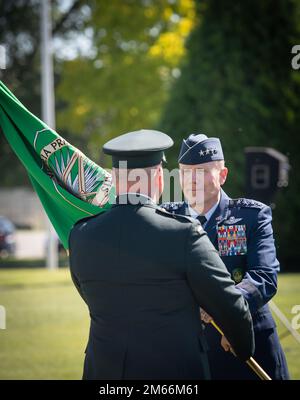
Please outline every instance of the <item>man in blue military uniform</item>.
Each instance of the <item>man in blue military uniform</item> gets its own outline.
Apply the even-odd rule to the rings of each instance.
[[[90,334],[85,356],[84,379],[204,379],[209,377],[209,373],[202,324],[199,317],[199,305],[213,315],[226,334],[238,356],[244,361],[254,353],[254,338],[251,316],[247,302],[235,287],[225,266],[198,221],[188,217],[172,215],[156,204],[163,190],[163,176],[162,167],[163,151],[173,144],[171,138],[161,132],[144,130],[125,134],[104,144],[104,151],[113,156],[113,172],[117,195],[116,202],[108,212],[77,222],[70,233],[70,269],[75,286],[88,306],[91,318]]]
[[[289,379],[289,375],[286,360],[277,335],[276,326],[267,303],[276,294],[277,286],[277,273],[279,269],[279,263],[276,257],[276,253],[271,222],[272,220],[271,209],[263,203],[245,198],[231,199],[221,188],[226,181],[228,170],[225,166],[223,152],[219,138],[209,138],[205,135],[199,134],[191,134],[182,144],[178,160],[180,168],[181,184],[185,198],[185,202],[173,203],[164,203],[162,206],[172,213],[191,216],[200,220],[210,239],[214,245],[239,289],[249,304],[252,315],[254,325],[256,349],[254,358],[262,366],[272,379]],[[225,352],[219,344],[219,333],[209,323],[206,327],[206,334],[210,349],[208,353],[211,367],[212,379],[255,379],[258,377],[248,367],[230,354]],[[202,311],[202,319],[206,322],[210,322],[210,316]],[[222,344],[226,351],[230,348],[229,344],[223,336]]]

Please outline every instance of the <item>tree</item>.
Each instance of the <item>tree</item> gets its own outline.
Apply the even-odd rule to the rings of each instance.
[[[194,0],[114,0],[109,2],[105,0],[72,0],[68,9],[63,8],[64,2],[56,0],[52,2],[53,20],[56,115],[56,128],[59,133],[97,162],[102,165],[104,160],[100,158],[100,148],[104,141],[127,130],[152,127],[157,124],[170,85],[178,75],[177,64],[185,54],[184,42],[192,27],[195,16]],[[3,77],[4,82],[33,113],[40,116],[39,0],[18,0],[11,2],[1,2],[0,43],[6,43],[9,61]],[[25,172],[14,156],[1,135],[0,164],[4,179],[2,185],[24,184],[27,180]]]
[[[197,23],[187,43],[187,56],[181,68],[182,74],[173,87],[159,126],[164,131],[172,135],[176,144],[173,150],[173,161],[177,156],[182,138],[193,132],[200,132],[221,137],[227,162],[231,171],[226,188],[232,196],[244,196],[244,156],[243,147],[248,146],[268,146],[273,147],[287,155],[292,166],[289,187],[280,193],[277,198],[277,206],[274,212],[275,228],[280,257],[287,264],[299,257],[297,230],[298,226],[295,216],[300,214],[300,203],[297,190],[300,186],[298,146],[300,139],[296,129],[299,125],[300,89],[300,72],[293,70],[291,66],[291,49],[294,44],[300,43],[299,3],[293,0],[263,0],[238,2],[231,0],[225,2],[211,1],[197,1]]]
[[[40,54],[39,50],[40,40],[40,0],[18,0],[10,1],[0,0],[0,44],[5,45],[7,56],[7,65],[6,69],[0,72],[0,77],[5,83],[24,104],[36,115],[40,117],[41,113],[40,72]],[[80,0],[74,0],[68,9],[62,9],[59,0],[56,0],[51,3],[53,12],[53,35],[55,39],[62,41],[67,33],[76,32],[81,29],[85,16],[82,10],[85,2]],[[30,185],[27,175],[21,164],[11,150],[3,135],[0,135],[0,167],[2,176],[1,185],[8,186],[19,184],[20,185]],[[55,63],[55,77],[57,82],[60,74],[59,65]]]
[[[90,9],[90,17],[86,22],[83,32],[90,40],[90,52],[62,64],[62,77],[57,92],[57,96],[65,106],[58,114],[58,126],[62,129],[72,132],[75,144],[86,152],[91,157],[102,165],[107,160],[99,159],[102,144],[110,138],[125,132],[142,128],[152,128],[157,124],[171,84],[176,78],[177,65],[184,54],[185,39],[192,28],[195,15],[194,0],[163,0],[158,2],[153,0],[99,1],[88,1]]]

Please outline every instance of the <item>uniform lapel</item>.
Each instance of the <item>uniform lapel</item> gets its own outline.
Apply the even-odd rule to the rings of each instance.
[[[217,242],[217,226],[223,221],[227,218],[229,202],[230,198],[227,195],[222,189],[221,191],[221,198],[218,206],[204,228],[207,233],[208,236],[212,243],[216,246]]]

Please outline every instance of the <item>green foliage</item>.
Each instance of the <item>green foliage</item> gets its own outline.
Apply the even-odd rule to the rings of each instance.
[[[40,43],[40,0],[26,0],[10,1],[0,0],[0,44],[5,45],[6,51],[7,66],[5,70],[0,70],[0,78],[30,111],[41,118],[40,55],[39,47]],[[56,0],[51,2],[53,14],[53,34],[54,38],[62,40],[66,35],[66,31],[70,33],[79,30],[84,19],[80,7],[85,3],[82,1],[74,0],[71,6],[68,10],[64,11],[59,6],[61,0]],[[13,153],[4,137],[4,135],[0,134],[0,156],[1,186],[30,185],[25,169]],[[57,81],[60,74],[59,65],[55,64],[55,77]]]
[[[39,32],[38,21],[39,8],[37,2],[32,0],[31,2],[19,1],[16,5],[15,2],[0,1],[0,44],[5,44],[6,50],[7,68],[0,72],[0,77],[19,97],[26,104],[30,104],[31,110],[38,115],[40,114],[40,98],[39,93],[40,89],[38,77],[33,74],[38,72],[35,67],[38,55],[35,50],[38,44],[38,38],[33,32]],[[0,133],[0,167],[2,174],[1,185],[9,185],[13,182],[16,184],[29,184],[29,180],[23,167],[11,150],[3,135]]]
[[[72,0],[68,9],[61,0],[51,1],[54,44],[55,96],[56,101],[57,131],[70,142],[79,148],[91,158],[102,165],[105,160],[99,158],[101,145],[109,138],[126,131],[142,128],[151,128],[157,123],[170,85],[176,75],[176,66],[184,54],[184,42],[192,27],[195,16],[194,0],[112,0]],[[25,105],[35,114],[40,117],[40,25],[40,0],[0,2],[0,43],[6,43],[8,54],[8,65],[1,77],[4,82]],[[0,134],[0,166],[3,176],[2,184],[6,186],[11,185],[28,183],[25,171],[11,151],[4,138]]]
[[[231,0],[224,2],[213,0],[197,2],[198,22],[187,43],[187,57],[182,66],[182,74],[173,87],[159,127],[173,136],[176,144],[172,154],[174,166],[182,138],[193,132],[200,132],[221,138],[227,163],[230,169],[229,177],[224,189],[233,196],[243,196],[245,191],[244,146],[270,146],[280,151],[289,157],[292,168],[289,188],[282,190],[277,199],[277,206],[274,212],[275,228],[279,246],[279,255],[287,266],[299,259],[299,250],[297,233],[298,227],[296,216],[300,214],[300,202],[297,191],[300,186],[300,176],[296,173],[299,166],[299,151],[300,139],[296,129],[299,125],[300,87],[300,72],[293,70],[291,66],[291,49],[294,44],[300,43],[299,2],[292,0],[263,0],[238,2]]]
[[[123,132],[144,128],[153,128],[159,119],[162,108],[166,100],[167,90],[174,79],[172,73],[178,61],[184,53],[184,40],[192,27],[194,15],[194,4],[192,0],[164,1],[125,0],[127,1],[88,1],[91,17],[87,20],[84,32],[90,36],[92,46],[90,54],[62,63],[62,77],[56,95],[65,104],[58,114],[58,128],[72,132],[74,144],[79,146],[83,150],[94,160],[103,164],[104,160],[99,160],[100,149],[105,141]]]

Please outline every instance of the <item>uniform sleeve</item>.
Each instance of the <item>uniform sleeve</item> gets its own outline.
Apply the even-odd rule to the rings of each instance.
[[[215,321],[220,327],[231,344],[238,357],[243,360],[249,359],[254,354],[254,338],[252,320],[248,305],[238,289],[237,290],[231,277],[220,257],[200,225],[193,224],[191,228],[186,250],[187,266],[187,275],[188,281],[198,304],[212,316]]]
[[[248,301],[251,312],[254,313],[265,304],[276,294],[277,288],[277,273],[279,270],[279,263],[276,257],[276,251],[274,241],[272,225],[272,215],[270,207],[266,206],[260,210],[257,216],[257,220],[252,231],[250,231],[247,246],[247,270],[243,279],[236,287],[240,290],[247,301]]]
[[[71,277],[74,284],[77,290],[84,301],[86,302],[85,298],[81,289],[80,283],[79,280],[74,271],[74,261],[73,259],[75,255],[74,253],[75,253],[74,249],[76,246],[76,239],[74,239],[74,227],[73,227],[70,233],[69,238],[69,255],[70,273]]]

